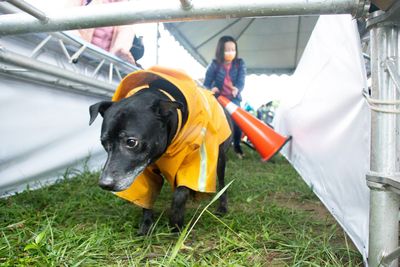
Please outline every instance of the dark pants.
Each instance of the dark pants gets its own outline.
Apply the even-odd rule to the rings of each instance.
[[[240,145],[241,141],[242,132],[240,128],[235,124],[237,123],[232,123],[234,124],[233,131],[233,136],[234,150],[236,153],[243,154],[243,152]]]
[[[243,154],[243,152],[240,145],[241,143],[242,132],[240,128],[239,128],[235,122],[233,122],[233,138],[234,150],[236,153]],[[232,102],[238,106],[240,107],[240,101],[237,99],[232,99]]]
[[[242,132],[241,130],[233,120],[232,119],[233,125],[233,139],[234,149],[235,153],[243,154],[243,152],[240,145],[241,141]],[[235,99],[231,99],[232,103],[240,107],[240,99],[239,101],[236,97]],[[215,97],[218,98],[219,94],[215,94]]]

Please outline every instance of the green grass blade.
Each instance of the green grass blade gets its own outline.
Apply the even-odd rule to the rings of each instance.
[[[183,230],[180,235],[173,249],[172,250],[171,255],[168,262],[170,264],[176,257],[180,249],[183,245],[185,241],[190,234],[196,224],[202,216],[205,211],[217,200],[219,199],[221,195],[225,192],[234,181],[235,180],[232,180],[222,189],[214,196],[212,200],[208,203],[197,217],[193,223],[192,225],[192,223],[193,217]]]

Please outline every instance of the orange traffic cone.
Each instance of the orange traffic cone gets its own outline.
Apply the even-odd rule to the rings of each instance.
[[[271,128],[260,120],[256,118],[233,103],[230,100],[223,96],[219,96],[218,100],[223,107],[228,111],[235,122],[248,137],[255,148],[261,156],[263,161],[267,161],[280,151],[280,149],[292,138],[282,136],[276,132]]]

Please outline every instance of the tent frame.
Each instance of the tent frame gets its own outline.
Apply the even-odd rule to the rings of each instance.
[[[113,55],[104,51],[93,45],[86,42],[78,37],[62,32],[47,33],[37,34],[34,40],[28,39],[32,36],[23,36],[17,35],[13,37],[17,40],[28,40],[33,43],[39,42],[34,48],[26,53],[15,52],[5,47],[0,46],[0,73],[4,75],[36,82],[54,85],[61,89],[73,90],[80,93],[110,98],[116,87],[124,75],[137,69],[137,67],[120,59]],[[16,7],[0,4],[0,10],[7,13],[14,13],[18,11],[17,7],[41,21],[45,22],[47,17],[43,12],[25,2],[17,0],[10,0],[9,3]],[[68,68],[64,65],[58,66],[42,61],[41,56],[46,54],[56,47],[60,53],[60,56],[65,58],[68,64]],[[80,60],[91,61],[91,66],[84,69],[79,69],[76,65]],[[107,75],[103,74],[107,71]]]
[[[399,115],[400,111],[396,109],[400,102],[400,36],[399,32],[400,16],[400,1],[390,7],[386,12],[378,11],[371,14],[368,27],[371,38],[371,47],[372,89],[371,97],[373,104],[378,104],[378,108],[371,107],[372,112],[371,121],[371,150],[370,171],[367,175],[367,182],[370,189],[370,209],[369,266],[398,266],[398,258],[400,254],[398,244],[400,196],[400,119]],[[352,14],[355,19],[365,15],[369,7],[369,0],[278,0],[274,1],[256,0],[247,1],[237,0],[215,2],[214,0],[180,0],[180,4],[176,1],[154,0],[150,7],[148,0],[142,0],[109,4],[73,8],[52,14],[47,14],[26,5],[23,0],[8,0],[9,3],[14,4],[30,14],[23,13],[0,16],[0,36],[25,33],[71,30],[73,29],[136,23],[183,21],[192,20],[206,20],[222,18],[231,18],[250,17],[337,14]],[[388,105],[390,110],[381,108],[381,105]],[[377,0],[373,2],[386,2],[383,0]]]
[[[5,35],[25,33],[62,31],[75,29],[127,24],[157,22],[170,22],[194,20],[204,20],[249,17],[284,16],[296,16],[330,14],[351,14],[357,18],[364,14],[368,6],[369,0],[282,0],[278,1],[254,0],[243,1],[239,0],[222,1],[206,0],[180,0],[152,0],[150,6],[148,0],[133,1],[75,7],[68,8],[46,14],[41,14],[45,19],[40,20],[29,14],[23,13],[0,16],[0,35]],[[25,2],[22,0],[6,0],[11,4],[15,2]]]
[[[39,42],[29,55],[13,51],[0,45],[0,73],[17,78],[30,80],[48,84],[59,85],[63,88],[68,88],[86,94],[111,97],[116,87],[124,75],[138,69],[136,66],[127,63],[109,53],[105,53],[94,46],[80,39],[61,32],[54,33],[35,35]],[[60,52],[60,56],[64,56],[70,68],[47,63],[40,59],[42,55],[48,54],[48,51],[55,48],[55,45]],[[80,60],[91,61],[91,66],[84,69],[79,69],[76,65]],[[24,36],[15,36],[16,40],[22,40]],[[106,79],[100,73],[107,72]]]
[[[369,266],[398,266],[398,258],[400,254],[400,249],[398,245],[400,194],[400,164],[399,160],[400,154],[399,148],[400,142],[400,122],[399,117],[400,111],[398,107],[400,101],[400,2],[396,2],[387,12],[379,11],[372,13],[368,19],[367,24],[370,34],[371,58],[371,96],[369,100],[371,107],[371,148],[370,171],[367,175],[367,183],[370,189],[370,213],[369,236]]]

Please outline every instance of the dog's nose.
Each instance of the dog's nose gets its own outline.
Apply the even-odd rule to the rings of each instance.
[[[115,184],[114,180],[112,178],[106,177],[101,179],[100,178],[99,185],[100,187],[106,190],[112,190],[114,188]]]

